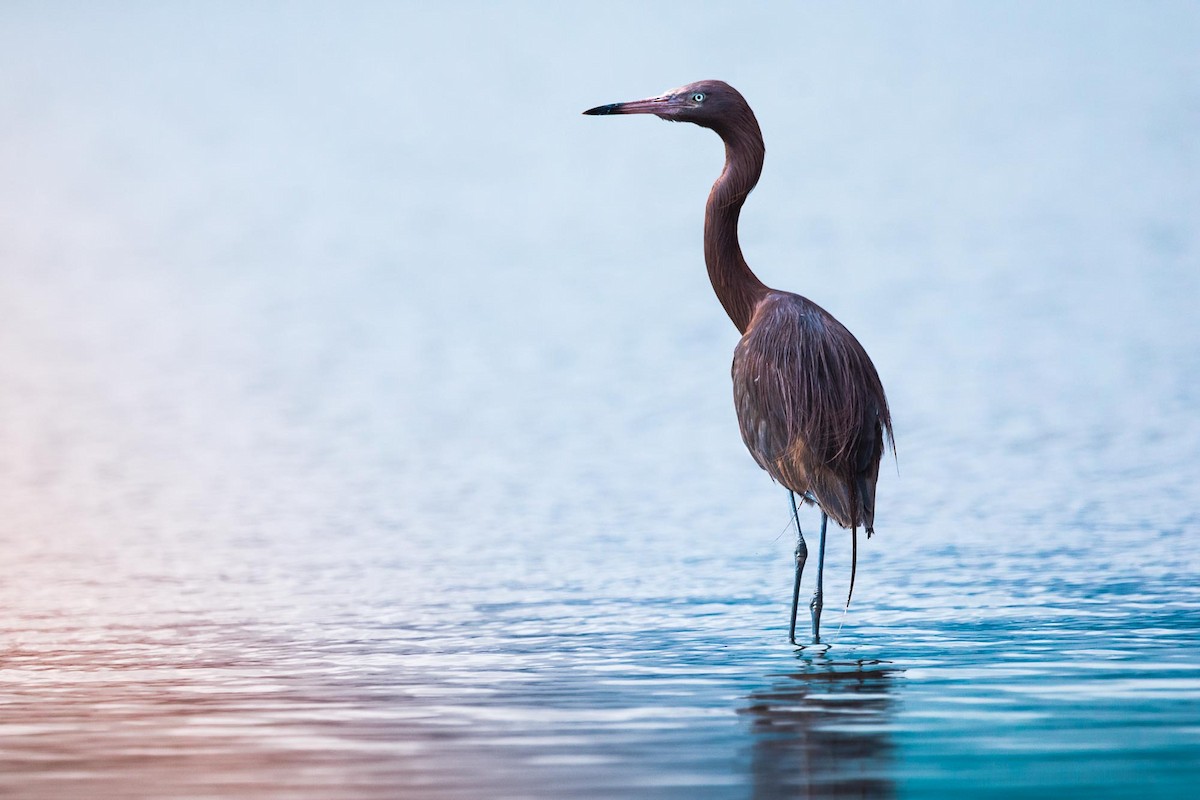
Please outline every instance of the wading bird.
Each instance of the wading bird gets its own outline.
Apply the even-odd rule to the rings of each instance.
[[[881,381],[867,353],[853,335],[829,313],[803,296],[766,287],[750,269],[742,254],[737,229],[741,208],[760,177],[766,149],[756,117],[741,94],[724,82],[707,79],[647,99],[598,106],[582,113],[589,115],[652,114],[669,121],[690,122],[716,131],[726,146],[726,163],[707,200],[704,228],[704,253],[708,274],[717,297],[742,336],[734,352],[732,372],[735,406],[742,438],[757,463],[787,489],[798,532],[789,637],[794,644],[799,591],[807,553],[795,499],[817,504],[822,512],[816,587],[810,606],[814,643],[819,643],[826,527],[829,517],[852,532],[852,568],[848,598],[853,594],[858,526],[873,534],[875,491],[885,436],[894,449],[890,414]]]

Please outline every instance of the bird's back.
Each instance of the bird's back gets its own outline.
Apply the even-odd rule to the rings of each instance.
[[[743,440],[757,463],[782,485],[798,493],[810,493],[828,515],[845,528],[862,526],[872,533],[875,491],[885,434],[891,440],[890,416],[882,384],[871,360],[854,336],[830,314],[802,296],[772,290],[757,306],[735,353],[732,370],[735,404]]]

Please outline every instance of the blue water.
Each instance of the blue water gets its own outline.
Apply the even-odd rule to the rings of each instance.
[[[1200,15],[1192,4],[808,5],[488,5],[5,6],[0,18],[0,512],[0,796],[372,798],[1191,797],[1200,783],[1200,352],[1200,91]],[[845,612],[850,543],[839,529],[828,540],[824,647],[786,643],[793,533],[785,493],[752,463],[738,437],[727,370],[737,335],[707,286],[699,240],[703,200],[723,155],[709,131],[647,119],[580,117],[585,107],[649,95],[703,76],[728,79],[755,105],[768,145],[766,170],[742,217],[746,256],[768,284],[805,293],[845,321],[873,355],[891,399],[899,449],[880,474],[876,537],[861,540],[854,600]]]

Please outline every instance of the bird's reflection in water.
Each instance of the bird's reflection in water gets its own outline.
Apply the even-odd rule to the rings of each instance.
[[[885,663],[854,661],[839,662],[803,655],[797,671],[775,677],[770,688],[752,693],[741,713],[750,717],[753,744],[752,765],[755,798],[860,798],[894,797],[895,787],[891,779],[892,744],[887,728],[894,712],[893,690],[896,672]]]

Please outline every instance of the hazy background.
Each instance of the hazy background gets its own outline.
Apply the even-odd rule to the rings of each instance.
[[[957,742],[959,776],[991,763],[984,745],[923,738],[950,718],[989,731],[1010,753],[1034,726],[1023,714],[1062,721],[1084,744],[1057,754],[1119,766],[1098,785],[1118,788],[1148,769],[1125,725],[1140,712],[1176,790],[1195,777],[1200,563],[1200,12],[1193,3],[7,3],[0,9],[0,766],[70,797],[74,779],[129,796],[131,775],[159,774],[166,787],[206,787],[218,772],[266,794],[294,780],[293,793],[363,775],[361,795],[478,793],[573,776],[562,792],[690,795],[681,753],[695,758],[696,784],[732,797],[793,785],[736,709],[790,670],[839,672],[783,646],[793,536],[783,493],[745,455],[727,377],[736,333],[713,296],[701,264],[704,193],[722,166],[720,142],[709,131],[644,118],[590,119],[584,108],[720,77],[737,86],[758,112],[768,149],[764,178],[743,213],[743,246],[767,284],[804,293],[837,315],[865,343],[893,403],[899,459],[884,463],[878,496],[878,537],[860,545],[858,588],[839,643],[844,665],[892,663],[873,723],[889,755],[846,785],[885,794],[949,791],[930,769]],[[1107,722],[1045,710],[1051,662],[1073,696],[1095,699],[1134,677],[1095,670],[1099,661],[1174,671],[1150,680]],[[957,691],[929,678],[937,663],[1017,717],[963,717],[957,709],[923,729],[922,702]],[[686,742],[638,728],[641,709],[672,730],[690,716],[628,676],[679,675],[697,719]],[[827,598],[845,592],[850,548],[831,536]],[[1014,641],[1039,641],[1025,673],[989,673]],[[481,760],[473,783],[447,740]],[[198,710],[173,698],[226,692]],[[837,773],[848,761],[828,754],[811,760]],[[1062,770],[1037,773],[1063,797]],[[839,600],[827,601],[826,628],[840,622]]]

